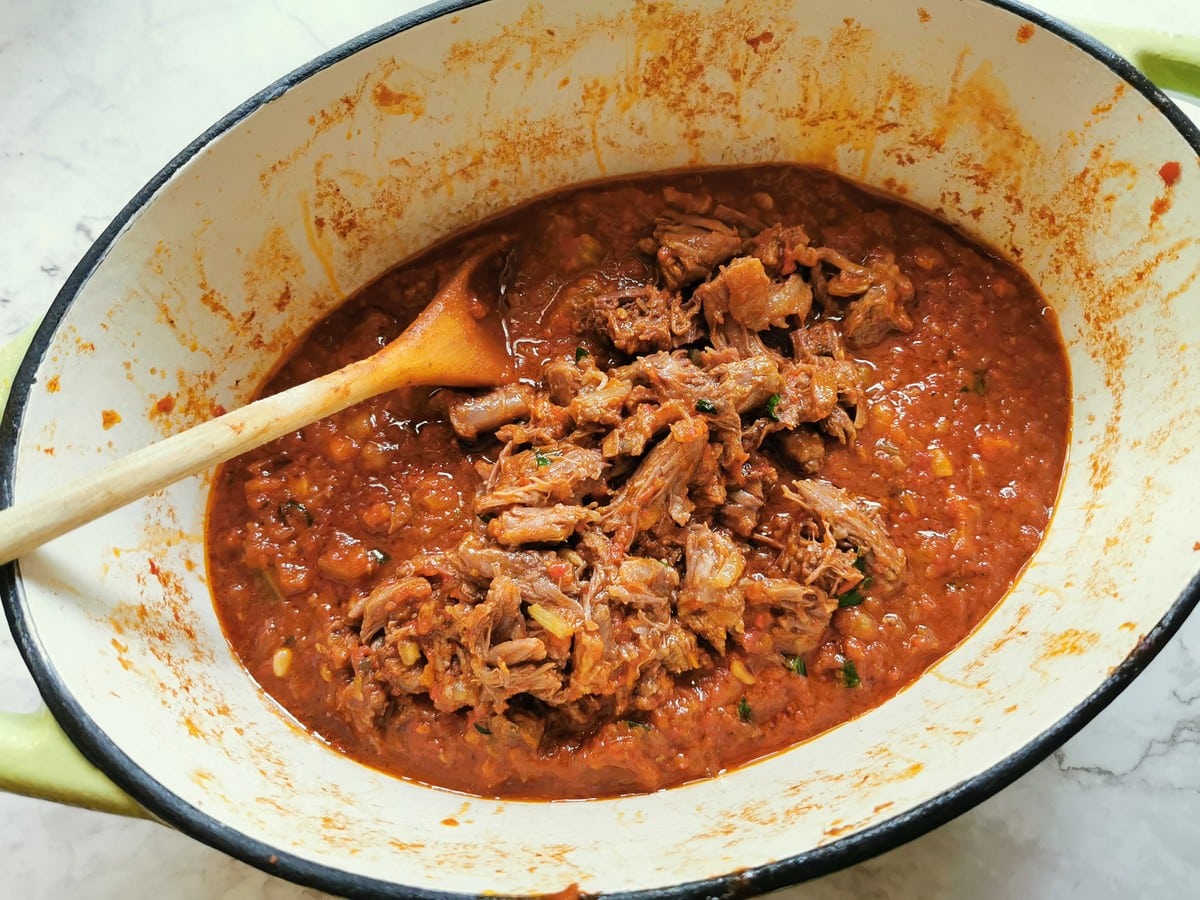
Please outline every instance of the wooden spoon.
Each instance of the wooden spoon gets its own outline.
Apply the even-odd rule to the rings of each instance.
[[[18,502],[0,512],[0,564],[6,563],[58,536],[138,498],[371,397],[398,388],[423,385],[480,387],[500,385],[514,379],[512,362],[490,309],[468,286],[472,274],[495,250],[494,246],[470,256],[403,333],[372,356],[314,380],[260,400],[134,452],[60,490],[54,490],[32,500]]]

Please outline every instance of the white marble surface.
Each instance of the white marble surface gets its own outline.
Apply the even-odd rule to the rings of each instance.
[[[257,89],[329,48],[418,4],[402,0],[329,3],[324,0],[106,0],[0,0],[0,342],[41,317],[77,260],[129,197],[189,140]],[[1078,736],[1013,786],[937,831],[871,861],[777,895],[824,900],[868,900],[872,898],[1153,897],[1157,900],[1200,897],[1200,618],[1194,616],[1143,676]],[[0,794],[0,898],[315,898],[320,894],[276,880],[163,827]],[[1040,6],[1055,14],[1200,33],[1200,7],[1192,0],[1043,0]],[[38,697],[5,628],[0,632],[0,709],[33,709]]]

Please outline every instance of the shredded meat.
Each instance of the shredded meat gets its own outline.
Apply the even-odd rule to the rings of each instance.
[[[491,432],[501,426],[529,415],[532,391],[527,385],[514,384],[504,386],[484,395],[464,398],[449,407],[449,419],[457,435],[465,440],[474,440],[480,433]]]
[[[820,644],[841,596],[877,577],[886,587],[900,579],[906,560],[868,504],[829,482],[818,480],[829,439],[850,444],[863,425],[869,403],[863,370],[846,349],[912,326],[906,310],[913,290],[888,252],[872,252],[859,261],[813,243],[802,226],[762,225],[756,215],[719,206],[709,196],[670,189],[664,197],[669,206],[639,245],[658,271],[648,284],[625,279],[619,290],[579,292],[573,301],[589,340],[612,351],[611,357],[583,352],[548,360],[540,384],[525,382],[474,395],[453,394],[444,407],[457,437],[483,449],[472,521],[455,547],[402,561],[393,575],[354,604],[337,646],[361,642],[344,657],[362,663],[343,701],[366,730],[386,715],[389,694],[425,695],[436,710],[468,712],[494,739],[536,746],[544,734],[583,733],[610,719],[654,709],[681,679],[755,655],[806,655]]]
[[[743,240],[734,228],[718,220],[693,214],[673,211],[660,219],[653,235],[659,246],[655,255],[666,289],[671,291],[706,278],[716,266],[730,259],[741,251]]]
[[[890,538],[877,515],[842,488],[820,480],[801,480],[794,483],[794,496],[815,518],[819,519],[835,540],[848,542],[865,553],[870,567],[884,579],[893,580],[899,577],[905,565],[905,556]]]

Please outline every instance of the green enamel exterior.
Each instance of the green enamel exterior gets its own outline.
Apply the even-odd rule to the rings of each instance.
[[[1076,26],[1100,40],[1127,58],[1160,88],[1195,97],[1200,98],[1200,38],[1189,35],[1170,34],[1144,29],[1117,27],[1086,21],[1074,21]]]

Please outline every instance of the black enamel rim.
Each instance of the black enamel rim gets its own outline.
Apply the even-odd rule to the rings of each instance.
[[[1095,717],[1151,662],[1200,601],[1200,573],[1196,574],[1157,625],[1092,694],[1049,729],[1003,761],[909,811],[833,843],[781,861],[717,877],[669,887],[607,895],[632,900],[750,896],[825,875],[894,848],[928,832],[967,811],[1025,774]],[[244,835],[186,803],[141,769],[102,731],[66,687],[42,647],[29,620],[16,562],[0,567],[0,591],[14,639],[50,710],[74,744],[118,785],[150,811],[185,834],[271,874],[339,895],[366,898],[403,897],[454,900],[474,895],[406,887],[314,863]],[[215,139],[299,83],[370,46],[423,23],[482,3],[488,0],[441,0],[361,35],[292,72],[241,104],[180,152],[138,192],[107,227],[78,264],[55,299],[17,373],[0,429],[0,509],[12,504],[18,435],[35,373],[62,318],[123,229],[177,171]],[[1010,0],[979,0],[1009,12],[1055,34],[1107,66],[1156,107],[1200,155],[1200,129],[1139,71],[1109,48],[1044,13]]]

